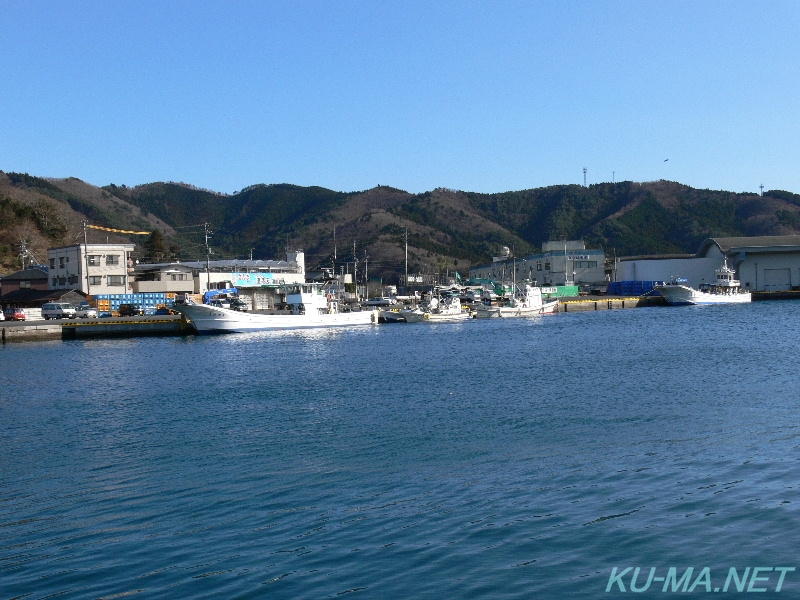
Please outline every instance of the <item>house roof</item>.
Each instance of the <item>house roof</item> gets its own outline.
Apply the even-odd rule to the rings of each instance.
[[[244,260],[213,260],[208,262],[208,265],[212,271],[234,272],[237,271],[247,271],[251,269],[258,270],[285,269],[294,268],[287,261],[269,260]],[[207,261],[183,261],[179,263],[175,262],[155,263],[141,263],[135,266],[136,271],[143,271],[162,270],[170,267],[187,268],[193,270],[205,270],[207,267]]]
[[[86,295],[78,290],[38,290],[30,288],[22,288],[0,296],[0,302],[7,304],[29,305],[38,306],[46,302],[52,301],[79,302],[86,300]]]
[[[2,281],[10,281],[33,280],[39,279],[47,280],[48,276],[48,270],[44,267],[36,267],[32,266],[25,269],[2,277]]]

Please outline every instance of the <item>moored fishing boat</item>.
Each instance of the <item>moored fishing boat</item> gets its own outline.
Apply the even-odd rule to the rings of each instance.
[[[475,312],[476,318],[519,317],[526,317],[557,312],[559,300],[544,302],[542,296],[541,288],[526,284],[522,287],[517,286],[516,292],[506,305],[479,305]]]
[[[453,295],[445,295],[441,297],[433,295],[426,303],[415,308],[403,309],[396,312],[398,322],[402,319],[409,323],[420,322],[436,322],[459,321],[471,318],[470,312],[462,309],[460,297]]]
[[[199,333],[229,333],[310,328],[368,325],[377,322],[378,311],[360,311],[346,312],[340,311],[339,302],[330,294],[325,293],[321,284],[304,283],[286,286],[286,300],[289,310],[283,313],[265,314],[238,311],[190,302],[176,303],[173,308],[186,317]]]
[[[671,282],[660,285],[654,287],[664,298],[668,305],[697,305],[727,303],[744,303],[751,302],[751,293],[742,289],[739,280],[735,278],[735,272],[727,266],[726,258],[722,267],[715,271],[716,277],[715,284],[702,284],[699,289],[690,287],[686,279],[674,278]]]

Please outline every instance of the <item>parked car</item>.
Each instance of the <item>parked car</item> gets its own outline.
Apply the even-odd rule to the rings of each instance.
[[[144,309],[140,306],[136,304],[120,304],[118,311],[119,316],[139,316],[144,315]]]
[[[96,309],[87,303],[83,303],[76,307],[76,316],[79,318],[98,318],[98,313]]]
[[[75,307],[68,303],[56,302],[51,302],[43,304],[42,308],[42,315],[45,320],[54,319],[69,318],[71,319],[76,318],[76,311]]]
[[[0,311],[0,321],[5,321],[5,317],[3,311]]]
[[[227,297],[222,299],[213,299],[209,301],[209,305],[214,307],[221,308],[229,309],[243,312],[247,310],[247,304],[240,299],[236,298],[228,299]]]
[[[213,307],[220,308],[230,309],[231,305],[230,301],[226,299],[211,299],[208,304]]]
[[[248,308],[248,304],[240,299],[232,299],[230,303],[230,308],[237,311],[246,312]]]
[[[24,321],[26,318],[24,311],[20,308],[7,308],[3,311],[5,320],[12,321]]]

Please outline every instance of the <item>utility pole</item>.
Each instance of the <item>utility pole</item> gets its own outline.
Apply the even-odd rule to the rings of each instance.
[[[405,277],[406,295],[408,295],[408,237],[408,229],[406,226],[405,231]]]
[[[358,300],[358,293],[357,270],[357,263],[358,261],[356,253],[356,242],[354,239],[353,244],[353,250],[354,270],[353,279],[355,286],[355,290],[356,300]]]
[[[83,219],[82,224],[83,228],[84,246],[84,254],[86,285],[87,296],[91,295],[90,294],[90,286],[89,267],[88,244],[87,229],[88,221]]]
[[[587,169],[585,166],[583,169],[584,183],[584,187],[587,187],[586,174],[587,176]]]
[[[25,260],[28,254],[26,244],[26,240],[23,238],[20,242],[20,255],[22,267],[23,272],[25,269]]]
[[[210,282],[210,258],[211,250],[209,244],[209,239],[213,233],[208,222],[204,222],[205,245],[206,251],[206,259],[207,281],[207,291],[210,291],[211,287]]]

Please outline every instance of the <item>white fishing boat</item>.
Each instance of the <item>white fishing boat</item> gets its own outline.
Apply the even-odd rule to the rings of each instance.
[[[544,302],[542,297],[541,288],[526,284],[522,286],[516,286],[516,292],[505,305],[479,305],[475,312],[476,318],[521,317],[526,317],[557,312],[559,304],[558,300]]]
[[[445,296],[441,298],[434,296],[426,304],[412,309],[406,309],[398,311],[398,315],[410,323],[417,322],[436,322],[459,321],[471,318],[470,312],[462,309],[460,297],[456,296]]]
[[[271,314],[262,314],[250,312],[243,312],[190,302],[176,303],[172,308],[186,317],[199,333],[226,333],[313,328],[366,325],[377,323],[378,311],[360,311],[348,312],[340,311],[339,302],[332,294],[326,293],[321,284],[304,283],[286,286],[286,302],[289,310]]]
[[[726,258],[722,267],[715,271],[716,279],[715,284],[702,284],[698,290],[689,286],[686,279],[675,278],[670,282],[654,287],[664,298],[668,305],[698,305],[728,303],[744,303],[751,302],[751,293],[742,289],[740,281],[735,278],[735,272],[727,266]]]

